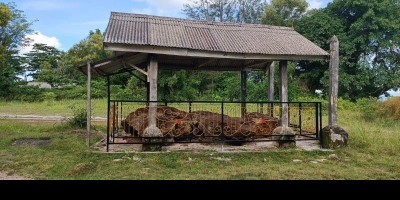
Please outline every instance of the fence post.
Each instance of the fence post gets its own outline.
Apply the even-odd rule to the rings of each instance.
[[[87,64],[87,126],[86,143],[87,147],[90,147],[90,141],[91,123],[91,64],[89,61]]]
[[[107,93],[108,91],[107,98],[107,145],[106,143],[107,152],[109,151],[110,135],[110,98],[111,100],[110,94],[111,90],[110,92],[110,78],[111,77],[107,76]]]

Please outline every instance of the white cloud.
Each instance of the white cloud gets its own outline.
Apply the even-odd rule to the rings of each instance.
[[[32,49],[34,44],[36,43],[45,44],[49,46],[55,47],[55,48],[59,49],[61,48],[61,44],[59,40],[55,37],[47,36],[38,31],[34,33],[26,36],[26,38],[32,41],[29,46],[23,47],[20,52],[22,54],[30,52]]]
[[[145,3],[147,7],[139,9],[134,8],[133,11],[134,12],[141,14],[165,15],[174,16],[180,16],[182,13],[183,4],[189,2],[188,0],[133,0],[133,2],[140,3]]]
[[[323,4],[322,0],[308,0],[309,5],[309,9],[317,9],[322,8]]]

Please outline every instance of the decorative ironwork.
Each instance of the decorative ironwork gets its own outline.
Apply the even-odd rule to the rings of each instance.
[[[245,142],[258,141],[271,141],[274,139],[273,134],[274,129],[280,126],[280,115],[283,104],[287,104],[289,108],[289,121],[290,127],[296,131],[298,136],[315,140],[319,139],[319,134],[322,124],[321,103],[309,102],[292,102],[288,103],[274,102],[246,102],[246,112],[243,117],[242,110],[242,103],[210,102],[199,102],[157,102],[156,126],[159,128],[163,135],[162,139],[173,139],[172,142],[192,142],[241,141]],[[114,140],[120,138],[127,140],[126,144],[139,143],[143,143],[145,129],[148,127],[149,119],[149,102],[143,101],[120,101],[110,100],[109,115],[108,144],[119,143]],[[132,142],[127,139],[136,139]]]

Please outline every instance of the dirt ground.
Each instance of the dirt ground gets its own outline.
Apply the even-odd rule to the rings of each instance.
[[[31,179],[26,177],[15,175],[9,175],[9,174],[4,172],[0,172],[0,180],[33,180]]]
[[[248,143],[244,145],[240,146],[229,145],[223,144],[198,144],[194,143],[188,144],[180,144],[178,143],[162,147],[162,152],[190,151],[215,151],[221,153],[229,153],[252,152],[262,152],[271,150],[276,149],[280,149],[275,145],[278,145],[274,142],[254,142],[252,143]],[[142,144],[128,145],[123,145],[109,145],[109,153],[125,153],[129,152],[134,153],[138,153],[142,152]],[[320,148],[319,141],[296,141],[296,149],[304,151],[328,151]],[[106,153],[106,142],[107,141],[103,140],[96,144],[97,149],[99,153]],[[123,140],[115,142],[124,142]]]

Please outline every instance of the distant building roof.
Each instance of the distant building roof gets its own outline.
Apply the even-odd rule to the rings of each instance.
[[[36,86],[40,88],[41,89],[52,89],[52,87],[49,83],[45,82],[30,82],[26,85],[31,86]]]
[[[247,24],[227,23],[191,20],[147,15],[111,12],[110,20],[104,38],[104,44],[106,49],[113,50],[123,49],[122,47],[131,48],[133,53],[136,48],[138,52],[147,53],[155,53],[160,54],[159,47],[163,50],[162,54],[169,54],[183,56],[182,51],[178,52],[170,51],[174,49],[182,49],[193,50],[197,52],[214,52],[245,55],[250,58],[256,56],[261,60],[263,55],[269,55],[267,59],[280,60],[284,59],[293,60],[307,60],[324,59],[328,57],[328,53],[291,28],[274,26]],[[191,56],[190,51],[186,56]],[[117,49],[116,44],[121,45]]]

